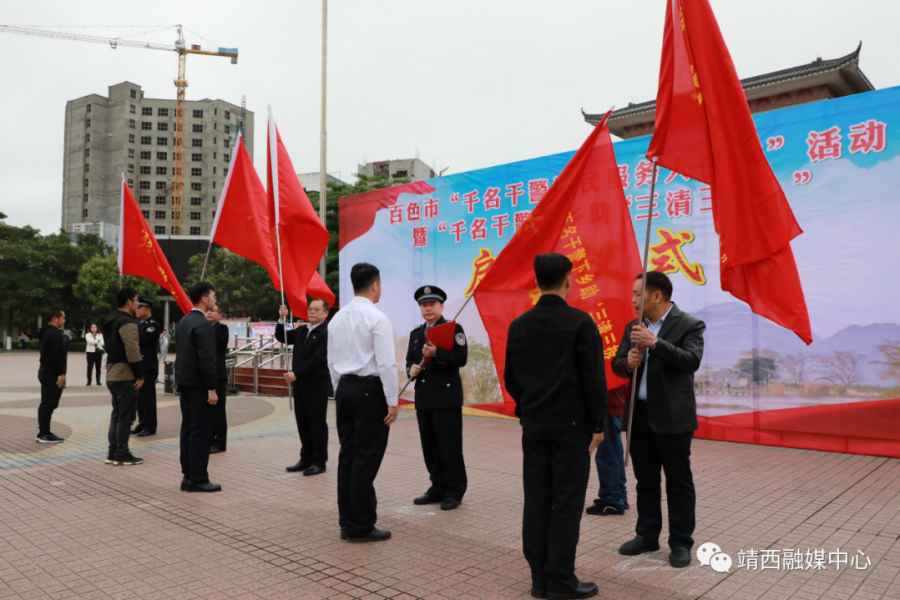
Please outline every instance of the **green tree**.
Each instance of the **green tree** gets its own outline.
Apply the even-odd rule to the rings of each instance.
[[[340,198],[383,188],[409,183],[411,179],[405,178],[390,179],[388,175],[369,177],[361,174],[356,176],[358,180],[354,185],[345,184],[329,181],[327,185],[326,206],[326,219],[325,223],[330,235],[329,242],[325,255],[326,273],[325,281],[337,297],[339,297],[339,263],[338,259],[339,241],[339,224],[338,211]],[[313,191],[307,194],[318,215],[320,196],[319,192]]]
[[[502,394],[496,369],[490,347],[470,340],[467,364],[465,368],[469,375],[466,379],[469,384],[469,390],[474,400],[480,404],[500,402],[502,398]]]
[[[80,300],[88,307],[85,315],[89,321],[100,324],[109,312],[116,308],[115,295],[120,288],[117,255],[111,254],[105,256],[98,254],[82,265],[73,289],[75,297]],[[151,299],[155,298],[159,288],[157,284],[148,280],[132,276],[124,276],[122,285],[134,288],[140,296]]]
[[[778,365],[780,357],[777,352],[767,349],[759,350],[754,348],[750,351],[741,352],[743,357],[735,366],[735,369],[747,376],[756,384],[768,384],[769,380],[775,377],[778,371]]]
[[[273,320],[278,318],[278,309],[281,303],[280,294],[273,286],[267,270],[261,266],[220,246],[212,252],[207,270],[205,279],[215,287],[218,305],[225,315],[234,318],[250,318],[254,320]],[[191,267],[190,282],[186,287],[199,282],[206,254],[200,253],[190,258],[189,263]]]

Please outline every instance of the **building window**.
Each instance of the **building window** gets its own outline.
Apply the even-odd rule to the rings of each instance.
[[[128,119],[128,127],[131,128],[135,128],[136,124],[134,119]]]
[[[128,188],[133,188],[134,180],[130,178],[128,179],[127,180],[127,185],[130,187]]]
[[[214,151],[213,156],[214,161],[217,157],[217,152]],[[226,160],[227,162],[227,159]]]
[[[141,160],[147,160],[151,159],[151,152],[149,151],[141,151],[140,156]]]
[[[202,168],[194,167],[196,168],[191,168],[191,176],[196,177],[201,177],[202,175]]]
[[[158,226],[154,226],[154,233],[157,235],[163,235],[167,232],[165,226],[161,226],[157,225]]]
[[[223,154],[223,156],[224,162],[228,163],[230,160],[230,155],[226,154]]]
[[[151,167],[148,165],[144,165],[140,166],[140,174],[143,175],[150,175],[151,173]]]
[[[85,148],[84,152],[85,158],[89,158],[90,156],[90,148]]]
[[[214,130],[217,130],[217,123],[214,123]]]
[[[214,145],[218,144],[217,143],[217,139],[218,138],[214,137]]]
[[[167,173],[167,167],[163,166],[157,166],[156,169],[156,175],[166,175]]]
[[[130,97],[134,99],[134,98],[138,97],[136,95],[136,90],[132,89],[130,91]]]
[[[88,218],[88,209],[84,208],[86,209],[83,209],[82,214],[83,218],[86,219]]]
[[[193,206],[200,206],[202,205],[202,201],[201,197],[191,197],[190,201],[190,205]]]
[[[166,205],[166,196],[164,195],[157,195],[155,199],[155,204],[158,205]]]
[[[152,122],[142,122],[142,130],[152,130]]]
[[[86,105],[86,111],[87,113],[91,113],[92,109],[92,105],[91,104],[87,104],[89,105]]]
[[[166,217],[166,211],[162,211],[159,210],[155,211],[154,215],[156,219],[165,219]]]
[[[157,145],[167,145],[168,139],[167,137],[158,137],[157,140]]]
[[[230,145],[230,143],[228,139],[224,139],[223,142],[225,148],[228,149]]]
[[[177,152],[176,151],[173,155],[174,160],[177,162],[181,162],[182,160],[182,154]]]
[[[156,189],[159,190],[164,190],[166,187],[166,182],[164,181],[156,181]]]
[[[231,115],[230,111],[224,111],[224,115],[226,120],[230,120],[230,115]]]
[[[148,195],[143,195],[139,196],[139,204],[146,204],[146,205],[150,204],[150,196]]]
[[[133,173],[134,171],[134,165],[132,164],[128,164],[127,167],[128,167],[128,171],[129,173]]]
[[[214,111],[214,116],[217,116],[217,108],[215,108]]]
[[[227,177],[229,168],[225,168],[223,172],[224,176]]]
[[[201,220],[201,213],[199,212],[190,212],[190,220],[198,221]]]
[[[192,156],[192,161],[195,162],[201,162],[202,160],[202,154],[198,153],[194,153],[190,156]]]
[[[203,118],[203,110],[193,110],[193,118]]]
[[[133,104],[130,105],[130,111],[129,109],[130,114],[136,114],[136,106]]]
[[[86,128],[90,128],[91,126],[91,119],[86,119],[85,122],[85,126]]]
[[[85,137],[85,142],[88,143],[90,142],[90,134],[86,134]]]
[[[142,116],[152,116],[152,108],[150,107],[142,107]]]
[[[128,158],[134,158],[135,155],[134,150],[133,148],[129,148],[128,151]]]
[[[158,108],[157,115],[160,117],[168,117],[168,108]]]
[[[191,184],[191,188],[196,191],[198,192],[202,191],[202,183],[200,182],[192,182]]]
[[[135,141],[135,134],[130,134],[129,133],[128,138],[129,143],[134,143]]]
[[[211,216],[214,220],[215,218],[216,211],[214,210],[215,211],[212,211]]]
[[[216,189],[217,182],[214,180],[212,183],[212,188],[215,189]]]
[[[84,168],[84,169],[86,173],[90,171],[90,167],[89,163],[85,163]]]
[[[144,145],[150,145],[152,142],[152,138],[149,136],[142,136],[141,139],[141,144]]]
[[[148,210],[142,210],[141,212],[142,214],[145,219],[149,219],[150,217],[150,211]]]
[[[192,226],[194,227],[190,227],[190,235],[201,235],[201,228],[197,226]]]
[[[168,131],[168,123],[166,122],[158,122],[157,125],[157,130],[160,131]]]
[[[192,147],[202,147],[202,139],[199,139],[196,138],[192,139]]]
[[[192,131],[195,133],[202,133],[203,131],[203,125],[201,124],[193,124],[192,127]]]
[[[85,178],[83,181],[83,187],[87,188],[88,186],[89,188],[89,179]]]
[[[139,189],[144,190],[148,190],[151,188],[150,183],[149,181],[140,181],[139,184]]]
[[[84,194],[83,197],[83,202],[88,204],[89,198],[88,194]]]
[[[217,171],[216,168],[216,166],[213,166],[213,174],[215,175]]]
[[[167,152],[157,152],[156,158],[159,160],[167,160]]]

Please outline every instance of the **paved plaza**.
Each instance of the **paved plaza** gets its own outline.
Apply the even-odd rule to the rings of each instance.
[[[460,509],[443,513],[435,506],[413,506],[412,499],[428,488],[414,412],[406,409],[391,429],[390,442],[377,481],[380,527],[392,530],[394,538],[386,543],[353,545],[339,540],[336,503],[337,434],[331,431],[327,474],[308,478],[283,469],[297,460],[299,443],[287,399],[247,396],[228,398],[229,437],[228,452],[210,457],[210,477],[225,490],[216,494],[181,493],[177,442],[180,414],[176,397],[159,394],[159,434],[132,440],[132,451],[146,460],[143,466],[115,467],[104,464],[110,402],[105,387],[86,387],[82,354],[69,354],[69,383],[53,419],[53,432],[67,440],[59,445],[36,444],[37,352],[0,353],[0,598],[125,599],[388,598],[530,598],[530,574],[521,550],[522,498],[520,428],[515,421],[467,417],[464,424],[469,490]],[[633,507],[623,516],[583,517],[577,564],[578,577],[599,584],[601,598],[816,599],[900,599],[900,460],[744,445],[699,440],[693,444],[693,468],[698,495],[696,545],[712,541],[734,560],[729,573],[719,573],[695,560],[688,569],[669,568],[666,549],[638,557],[621,557],[615,550],[633,535],[636,513]],[[824,569],[774,567],[773,556],[785,557],[784,549],[824,550]],[[629,468],[629,501],[635,505],[634,482]],[[594,472],[588,493],[595,496],[598,485]],[[333,404],[328,419],[334,429]]]

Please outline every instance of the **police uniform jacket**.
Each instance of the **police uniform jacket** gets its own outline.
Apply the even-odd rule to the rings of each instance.
[[[142,361],[142,365],[145,373],[158,373],[159,369],[158,362],[158,351],[160,337],[162,333],[162,327],[152,317],[147,319],[139,324],[139,345]]]
[[[434,357],[423,365],[423,369],[415,379],[415,406],[417,410],[463,407],[463,389],[459,370],[466,365],[468,352],[467,341],[462,327],[458,322],[455,329],[453,350],[437,349]],[[423,349],[426,343],[426,325],[424,323],[411,331],[406,362],[407,377],[411,367],[420,364],[424,356]],[[442,316],[435,324],[435,326],[448,322]]]
[[[330,373],[328,365],[328,322],[323,322],[310,331],[306,325],[299,325],[295,329],[285,332],[284,324],[277,324],[275,332],[275,337],[278,341],[293,346],[292,371],[297,378],[297,384],[301,385],[312,393],[322,393],[332,397],[333,393]]]
[[[229,338],[229,331],[228,326],[220,322],[214,324],[214,329],[216,340],[216,359],[217,377],[219,381],[227,380],[226,360]]]

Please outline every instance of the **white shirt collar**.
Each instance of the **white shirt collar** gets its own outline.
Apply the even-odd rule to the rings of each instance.
[[[319,324],[313,325],[311,323],[307,323],[306,326],[310,332],[316,328],[321,325],[325,321],[321,322]]]
[[[370,306],[374,306],[374,304],[371,300],[366,297],[362,296],[354,296],[353,303],[359,303],[366,304]]]
[[[193,308],[192,308],[190,312],[196,311],[200,313],[205,316],[205,312],[195,307]]]
[[[674,304],[670,304],[670,307],[664,315],[659,319],[655,325],[651,324],[647,326],[657,327],[661,327],[667,317],[673,308]],[[650,322],[650,319],[645,317],[646,322]]]

